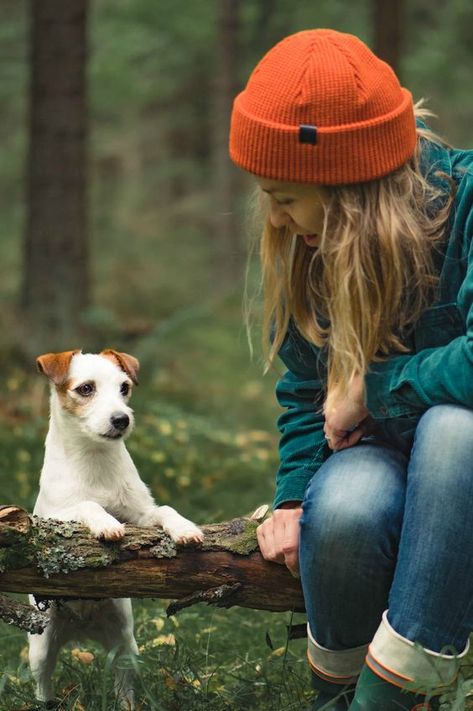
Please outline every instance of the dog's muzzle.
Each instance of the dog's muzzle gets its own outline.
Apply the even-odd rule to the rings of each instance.
[[[115,429],[121,432],[125,431],[128,427],[130,423],[130,419],[128,415],[123,413],[112,414],[110,419],[111,423]]]

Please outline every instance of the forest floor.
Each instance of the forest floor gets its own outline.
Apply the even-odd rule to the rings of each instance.
[[[156,331],[129,347],[142,361],[141,383],[132,397],[137,423],[127,445],[142,475],[159,503],[171,503],[182,513],[200,523],[216,522],[251,512],[260,504],[271,503],[277,459],[277,432],[275,423],[279,410],[272,395],[277,372],[263,378],[260,364],[250,360],[237,304],[228,304],[210,314],[192,317],[183,329],[181,319],[172,333],[172,324],[167,324],[165,339]],[[305,622],[305,616],[240,609],[219,610],[200,604],[167,619],[165,611],[167,600],[134,600],[136,636],[140,651],[136,689],[139,710],[172,711],[298,711],[309,709],[313,697],[305,654],[306,640],[288,640],[287,625]],[[29,371],[11,364],[0,397],[0,477],[1,503],[14,503],[32,511],[41,467],[48,412],[48,387],[32,366]],[[60,711],[112,711],[115,707],[110,657],[92,642],[63,649],[56,671],[56,685]],[[0,711],[32,711],[39,708],[33,698],[33,686],[28,666],[26,634],[0,622]],[[451,699],[461,700],[463,676]],[[464,678],[468,679],[468,666],[463,667]],[[449,703],[444,709],[462,708]]]

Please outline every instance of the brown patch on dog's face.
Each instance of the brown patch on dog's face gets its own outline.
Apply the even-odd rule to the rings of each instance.
[[[67,376],[69,372],[70,364],[73,356],[81,352],[80,350],[72,350],[70,351],[55,353],[49,353],[39,356],[36,361],[39,372],[45,375],[55,384],[57,388],[63,390],[67,381]]]
[[[84,416],[87,411],[90,404],[90,400],[91,396],[85,397],[81,396],[77,391],[77,387],[72,380],[68,379],[60,386],[56,388],[59,401],[62,408],[73,416]]]
[[[131,355],[126,353],[116,351],[112,349],[106,349],[100,353],[100,355],[109,359],[118,364],[125,373],[129,376],[133,383],[137,385],[138,381],[137,377],[140,365],[138,359]]]
[[[74,415],[83,415],[87,410],[96,392],[96,383],[92,380],[87,380],[82,382],[69,378],[59,387],[57,387],[57,392],[60,404],[65,410]]]

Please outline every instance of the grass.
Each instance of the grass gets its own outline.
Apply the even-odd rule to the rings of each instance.
[[[260,503],[271,502],[277,458],[276,407],[273,395],[275,374],[263,379],[259,364],[250,361],[237,300],[229,300],[177,315],[128,349],[142,361],[141,383],[132,397],[137,423],[127,445],[143,477],[160,503],[172,502],[183,514],[201,522],[215,522],[253,511]],[[137,640],[141,651],[138,667],[137,697],[142,709],[185,710],[301,709],[308,706],[311,695],[303,640],[287,641],[287,626],[291,620],[291,613],[271,613],[237,608],[223,611],[200,604],[168,620],[164,612],[168,601],[134,601]],[[31,510],[35,499],[47,425],[48,391],[46,382],[34,372],[11,366],[7,373],[0,403],[0,483],[3,503],[15,503]],[[56,670],[57,688],[62,710],[110,711],[115,705],[109,659],[101,649],[92,643],[63,650]],[[0,622],[0,711],[16,711],[36,708],[26,656],[26,635]]]
[[[171,711],[201,709],[221,710],[266,709],[283,710],[307,708],[310,696],[303,641],[294,641],[287,649],[285,624],[291,619],[289,613],[275,615],[242,609],[214,610],[201,605],[170,619],[165,618],[163,601],[141,601],[135,603],[136,635],[141,651],[138,668],[137,698],[142,708]],[[80,649],[95,656],[79,655],[76,649],[63,649],[57,669],[57,692],[62,701],[60,708],[66,710],[108,711],[115,708],[112,677],[108,657],[91,642]],[[3,691],[0,701],[1,711],[17,711],[35,708],[32,699],[33,689],[26,661],[25,636],[7,629],[1,639],[3,676],[0,685]],[[272,650],[266,640],[271,640]]]
[[[150,333],[125,348],[139,357],[142,364],[141,384],[133,396],[137,425],[127,444],[141,474],[160,503],[172,502],[182,513],[200,522],[212,522],[251,512],[262,503],[271,502],[277,459],[277,436],[275,421],[279,411],[273,396],[275,373],[262,378],[260,365],[249,358],[237,300],[228,299],[178,313]],[[303,622],[305,616],[240,609],[218,610],[200,604],[167,619],[165,610],[168,600],[135,600],[134,604],[137,642],[140,648],[137,689],[138,708],[160,711],[299,711],[310,708],[312,696],[305,654],[306,640],[288,640],[287,625]],[[47,425],[48,389],[41,376],[10,365],[0,395],[0,484],[3,503],[15,503],[31,510],[34,503]],[[110,656],[93,643],[63,649],[56,669],[57,709],[64,711],[113,711],[115,704]],[[30,711],[41,708],[34,702],[33,687],[27,663],[26,634],[0,623],[0,711]],[[470,669],[473,661],[470,657],[444,711],[466,709],[461,700],[472,684]],[[106,346],[122,347],[121,343],[102,343]]]

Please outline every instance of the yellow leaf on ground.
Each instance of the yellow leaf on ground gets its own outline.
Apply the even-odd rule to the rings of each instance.
[[[151,621],[155,626],[157,630],[157,631],[161,631],[163,628],[165,624],[164,620],[161,618],[153,618]]]
[[[164,682],[166,687],[171,689],[175,689],[178,685],[178,683],[174,678],[174,677],[167,672],[164,675]]]
[[[93,653],[87,651],[83,651],[78,648],[71,649],[71,656],[78,661],[83,664],[91,664],[95,658]]]
[[[160,635],[153,640],[152,642],[152,646],[157,646],[166,645],[175,646],[176,642],[174,634],[171,633],[167,635]]]

